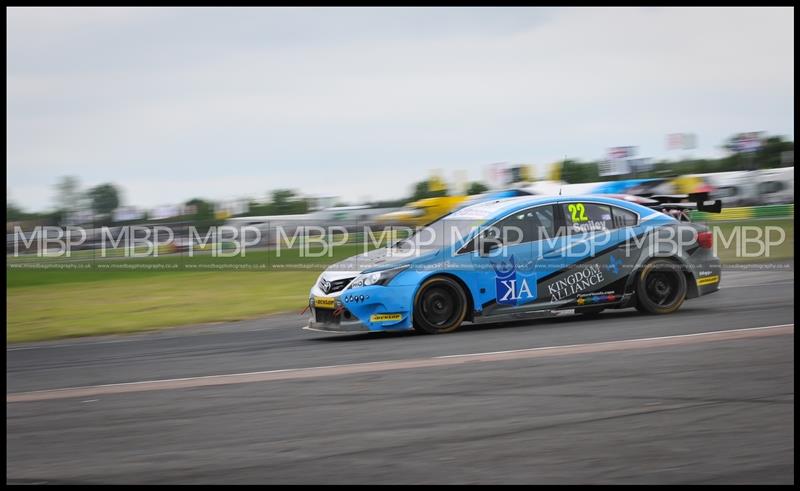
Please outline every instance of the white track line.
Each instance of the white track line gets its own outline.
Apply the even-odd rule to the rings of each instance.
[[[512,360],[550,356],[560,356],[691,344],[701,342],[720,341],[767,336],[788,335],[794,333],[794,324],[779,325],[648,338],[643,338],[583,344],[521,349],[504,351],[439,356],[434,357],[303,368],[270,370],[266,371],[155,380],[45,390],[7,394],[7,403],[71,398],[157,390],[172,390],[234,384],[300,379],[377,372],[393,370],[443,366],[475,362],[486,362]]]

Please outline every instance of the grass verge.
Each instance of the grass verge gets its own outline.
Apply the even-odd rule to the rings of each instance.
[[[7,339],[8,343],[102,334],[123,333],[215,321],[230,321],[254,317],[278,311],[294,310],[301,311],[307,303],[307,292],[319,272],[292,271],[288,272],[218,272],[162,274],[152,277],[141,275],[129,278],[114,278],[106,280],[8,288]]]

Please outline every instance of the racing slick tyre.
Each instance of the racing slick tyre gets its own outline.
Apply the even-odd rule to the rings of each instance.
[[[460,285],[453,279],[443,276],[438,276],[426,280],[420,287],[415,298],[413,313],[414,328],[421,332],[432,334],[448,333],[454,331],[461,325],[467,314],[468,301],[466,295]]]
[[[653,314],[666,314],[674,312],[679,309],[685,299],[687,291],[687,280],[679,265],[672,261],[664,259],[655,259],[644,266],[641,270],[637,280],[636,309],[643,312]]]

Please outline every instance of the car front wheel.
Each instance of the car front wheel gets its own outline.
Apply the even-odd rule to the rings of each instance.
[[[446,277],[434,277],[425,281],[421,286],[415,298],[413,320],[414,318],[414,328],[419,331],[431,334],[440,334],[454,331],[461,325],[467,314],[467,297],[460,285],[453,279]]]

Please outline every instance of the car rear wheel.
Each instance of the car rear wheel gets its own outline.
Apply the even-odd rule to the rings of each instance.
[[[420,288],[415,298],[413,320],[414,318],[414,328],[419,331],[431,334],[440,334],[454,331],[461,325],[467,314],[467,297],[460,285],[453,279],[442,276],[427,279]]]
[[[636,308],[641,311],[652,314],[666,314],[674,312],[681,306],[685,299],[687,291],[687,280],[679,265],[666,259],[656,259],[645,265],[640,272],[637,283],[637,297]]]

